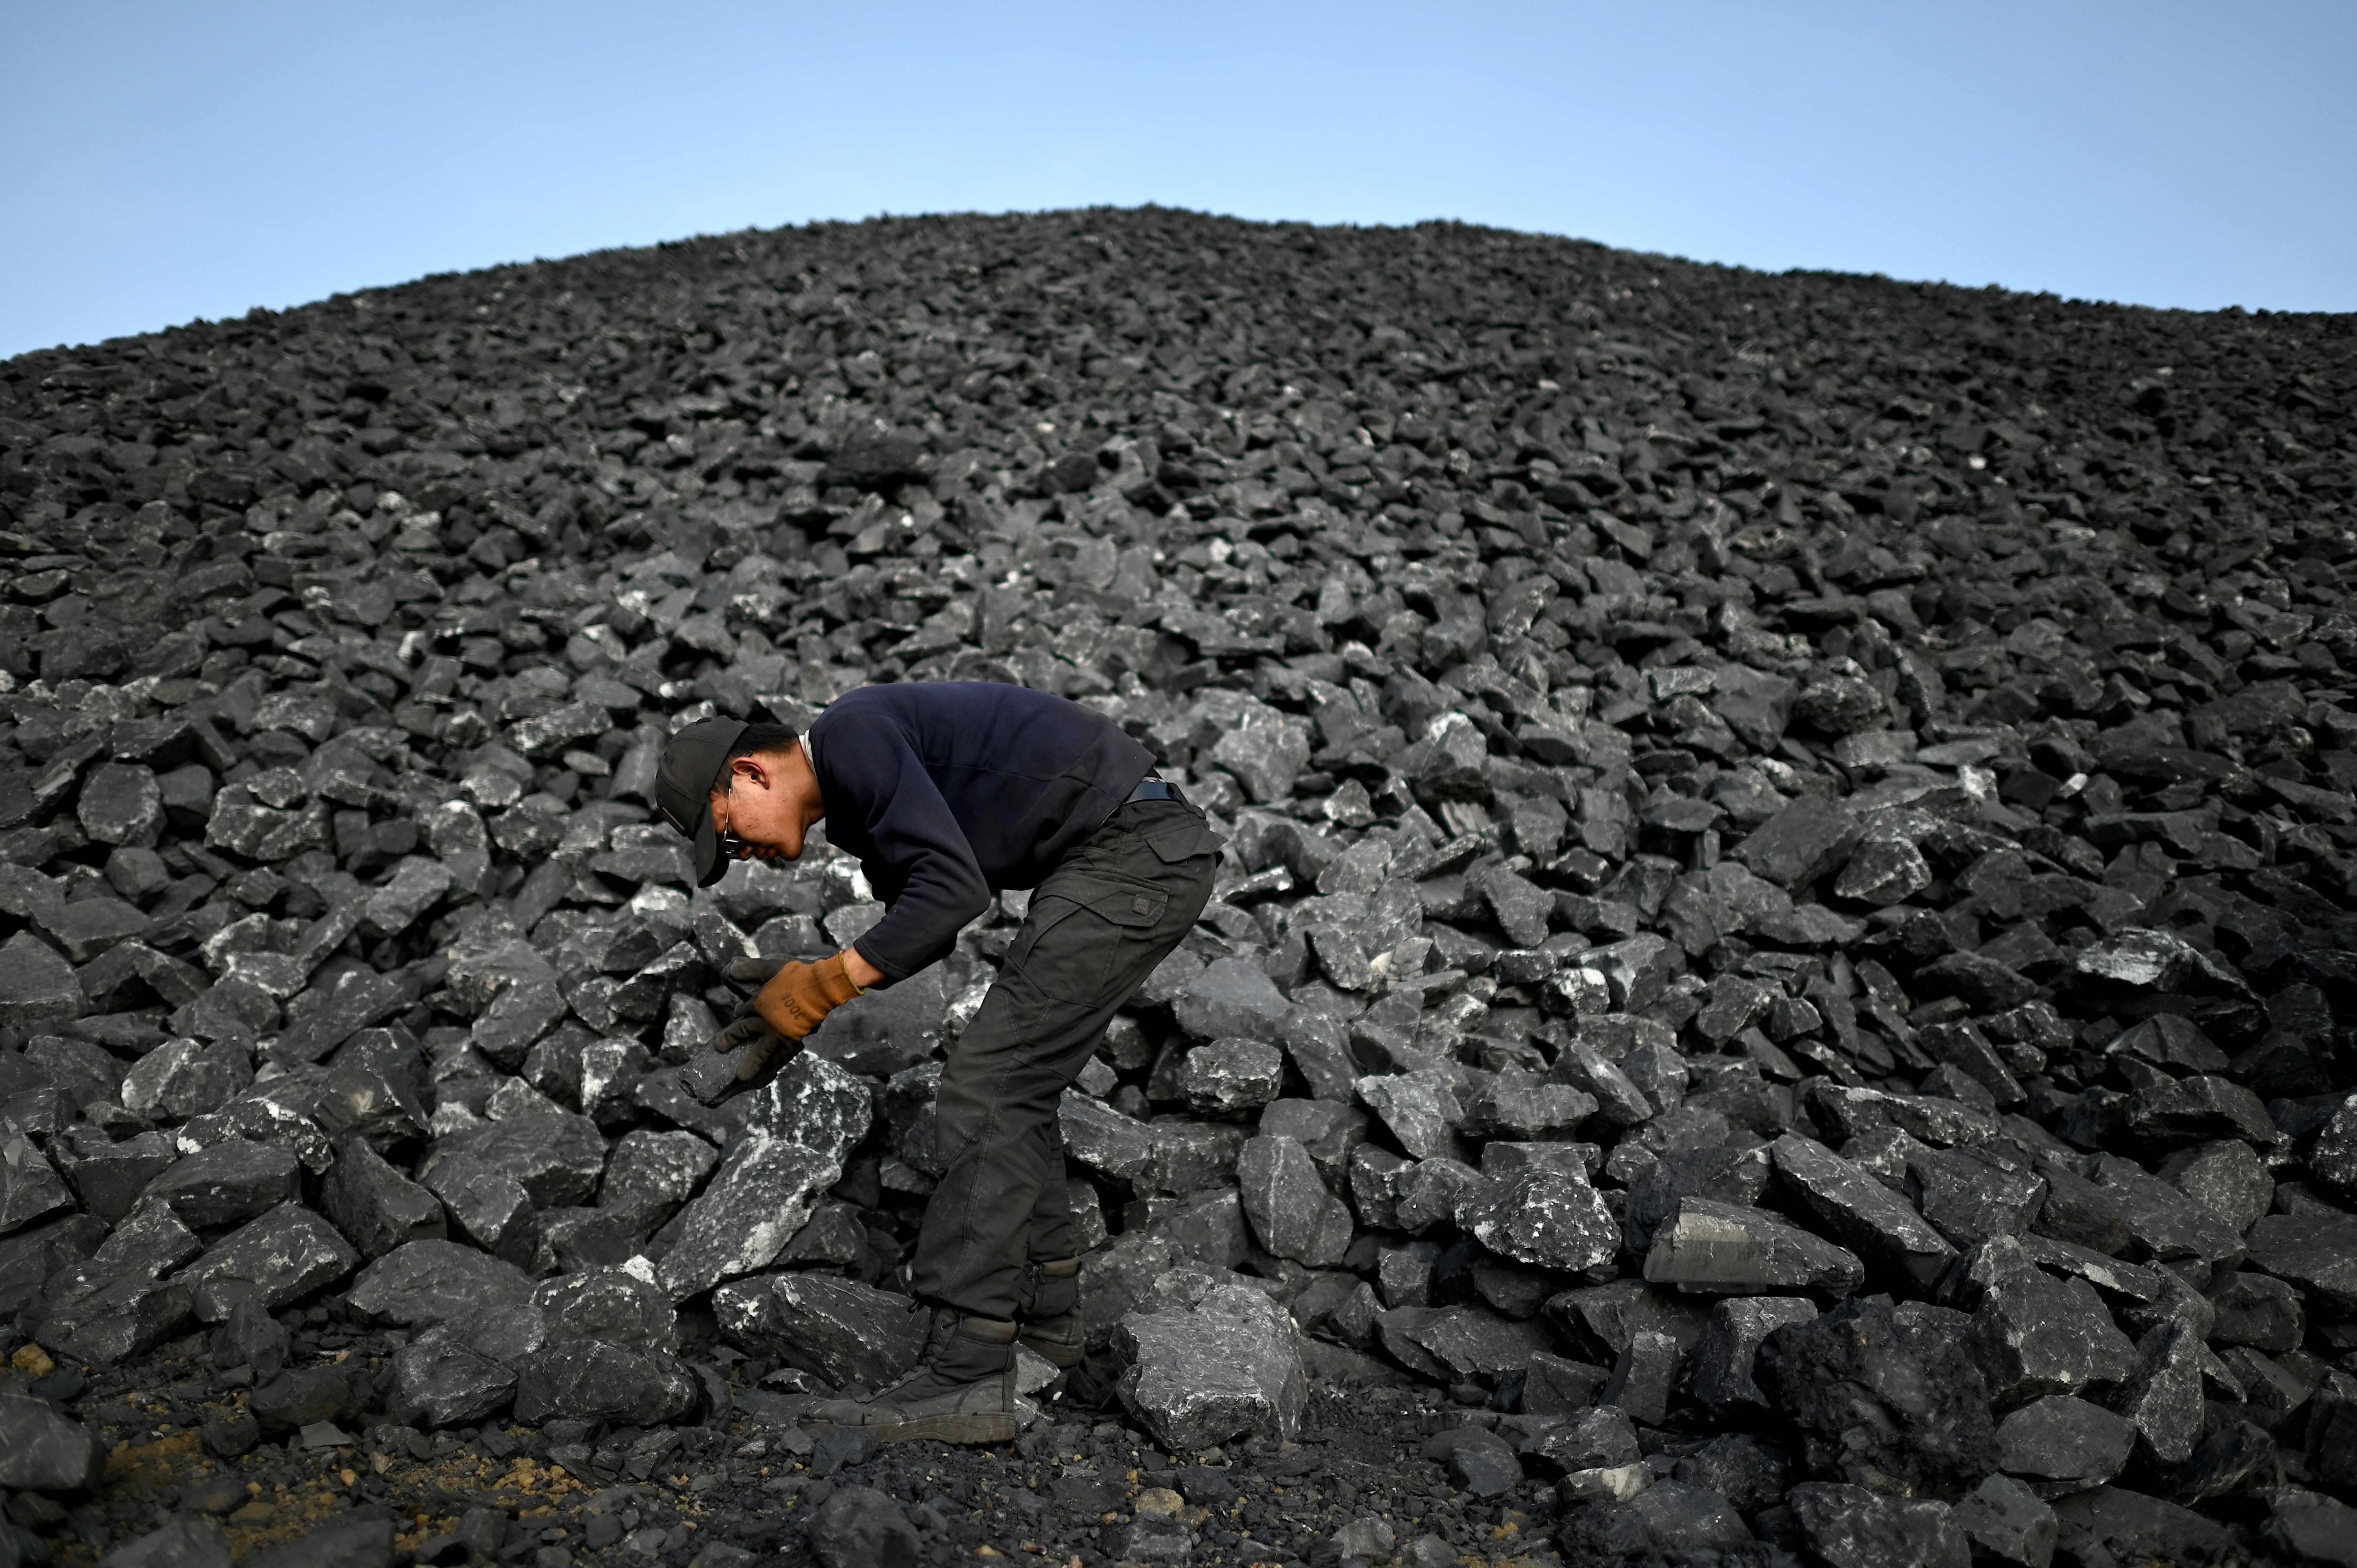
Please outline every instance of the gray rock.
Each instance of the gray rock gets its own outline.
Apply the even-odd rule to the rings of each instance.
[[[1465,1108],[1464,1132],[1476,1138],[1543,1139],[1576,1129],[1598,1111],[1596,1097],[1568,1084],[1548,1081],[1521,1067],[1509,1065],[1473,1096]]]
[[[302,1165],[295,1153],[280,1145],[231,1138],[188,1154],[153,1181],[144,1197],[167,1205],[185,1222],[196,1230],[216,1230],[243,1224],[299,1196]]]
[[[1235,719],[1223,725],[1211,754],[1211,761],[1233,773],[1254,803],[1281,801],[1290,797],[1295,780],[1311,755],[1310,725],[1300,717],[1281,713],[1261,703],[1246,699]]]
[[[2210,1355],[2195,1325],[2174,1320],[2149,1328],[2136,1347],[2136,1363],[2112,1402],[2114,1412],[2131,1424],[2140,1449],[2149,1461],[2159,1466],[2179,1466],[2190,1457],[2202,1434],[2205,1414],[2203,1393],[2204,1365]]]
[[[86,997],[70,964],[55,950],[29,932],[20,931],[0,943],[0,1026],[21,1028],[79,1017],[87,1008]]]
[[[2126,1466],[2136,1443],[2137,1430],[2131,1423],[2100,1407],[2069,1395],[2050,1395],[2035,1400],[2007,1415],[1996,1427],[2001,1467],[2047,1498],[2085,1490],[2107,1482]]]
[[[2276,1184],[2252,1146],[2237,1139],[2225,1139],[2179,1151],[2163,1163],[2156,1173],[2208,1210],[2234,1233],[2244,1233],[2270,1210]]]
[[[1178,1073],[1178,1088],[1191,1108],[1201,1115],[1224,1115],[1254,1110],[1275,1100],[1283,1089],[1284,1055],[1277,1047],[1254,1038],[1227,1037],[1200,1045],[1187,1053]]]
[[[1527,1437],[1522,1451],[1544,1469],[1564,1475],[1613,1468],[1638,1463],[1643,1457],[1640,1441],[1629,1412],[1618,1406],[1599,1405],[1571,1412],[1568,1419],[1542,1427]]]
[[[1598,1503],[1571,1511],[1555,1538],[1570,1561],[1585,1563],[1625,1559],[1659,1560],[1674,1552],[1700,1557],[1706,1553],[1722,1560],[1757,1546],[1738,1514],[1723,1497],[1674,1479],[1657,1481],[1626,1500]]]
[[[868,993],[833,1013],[809,1039],[807,1049],[856,1074],[888,1078],[932,1057],[950,1034],[951,997],[940,965],[879,991]]]
[[[1453,1155],[1458,1151],[1456,1130],[1464,1119],[1453,1075],[1437,1068],[1405,1073],[1362,1077],[1354,1083],[1354,1091],[1405,1152],[1417,1160]]]
[[[1667,1335],[1641,1331],[1632,1336],[1598,1397],[1599,1402],[1620,1408],[1639,1424],[1659,1427],[1665,1421],[1681,1359],[1678,1341]]]
[[[1811,1483],[1791,1488],[1785,1498],[1803,1542],[1829,1568],[1971,1568],[1969,1540],[1947,1504],[1934,1499],[1889,1497],[1857,1485]]]
[[[1986,1389],[1977,1366],[1950,1330],[1900,1316],[1880,1302],[1853,1300],[1817,1318],[1773,1329],[1761,1340],[1753,1373],[1772,1409],[1781,1412],[1802,1437],[1803,1455],[1811,1468],[1879,1489],[1953,1498],[1996,1466],[1996,1448]]]
[[[91,1265],[100,1270],[131,1270],[154,1277],[164,1275],[199,1255],[204,1250],[202,1242],[164,1204],[141,1204],[126,1216],[91,1255]]]
[[[1469,877],[1469,890],[1478,891],[1488,905],[1498,927],[1517,948],[1535,948],[1546,940],[1554,907],[1553,896],[1518,875],[1500,865]]]
[[[110,1224],[124,1217],[160,1176],[173,1167],[179,1157],[167,1133],[144,1133],[116,1144],[95,1129],[69,1129],[64,1136],[52,1140],[49,1155],[73,1187],[86,1211]]]
[[[361,930],[378,940],[400,936],[442,901],[455,883],[449,868],[437,859],[415,854],[404,856],[395,865],[392,876],[371,892],[361,912]]]
[[[1816,1305],[1803,1298],[1786,1296],[1758,1296],[1726,1299],[1717,1304],[1693,1359],[1692,1385],[1695,1400],[1721,1416],[1740,1410],[1765,1410],[1769,1402],[1752,1375],[1758,1348],[1768,1334],[1787,1325],[1811,1322],[1819,1315]]]
[[[212,1112],[252,1084],[253,1068],[244,1046],[226,1041],[209,1046],[193,1038],[170,1039],[145,1055],[124,1074],[120,1097],[124,1108],[152,1120],[180,1122]]]
[[[393,1359],[394,1391],[390,1408],[409,1423],[431,1428],[479,1423],[511,1405],[518,1377],[514,1369],[468,1343],[468,1325],[447,1323],[433,1326],[397,1351]]]
[[[693,1197],[720,1160],[719,1152],[704,1138],[686,1131],[655,1132],[641,1130],[625,1133],[613,1146],[597,1196],[597,1207],[612,1213],[630,1234],[642,1236],[652,1231]]]
[[[659,1283],[676,1301],[727,1280],[768,1267],[810,1217],[822,1195],[841,1177],[841,1165],[822,1153],[778,1139],[759,1138],[747,1141],[728,1155],[703,1194],[684,1208],[675,1221],[678,1238],[660,1264]]]
[[[2117,993],[2158,993],[2165,994],[2190,994],[2204,992],[2231,992],[2246,989],[2237,974],[2172,931],[2135,927],[2081,949],[2071,962],[2073,975]]]
[[[874,1117],[873,1095],[866,1083],[838,1064],[808,1051],[800,1053],[764,1085],[748,1097],[744,1130],[747,1137],[770,1137],[802,1144],[840,1164],[867,1133]]]
[[[533,1283],[521,1270],[457,1242],[427,1240],[404,1243],[364,1268],[346,1296],[352,1308],[378,1321],[414,1327],[473,1317],[497,1307],[527,1304],[533,1295]]]
[[[178,1277],[191,1291],[191,1306],[201,1322],[220,1322],[241,1300],[255,1297],[274,1310],[347,1277],[361,1262],[360,1254],[329,1223],[300,1204],[289,1202],[269,1211],[219,1241]]]
[[[16,1231],[37,1219],[74,1208],[74,1197],[48,1159],[23,1135],[12,1133],[0,1137],[0,1234]]]
[[[1289,1137],[1302,1144],[1324,1176],[1337,1186],[1346,1182],[1351,1153],[1363,1143],[1369,1129],[1369,1120],[1363,1112],[1340,1100],[1323,1098],[1308,1100],[1281,1099],[1264,1108],[1257,1125],[1260,1135]]]
[[[1417,1163],[1401,1173],[1394,1183],[1397,1194],[1395,1221],[1397,1228],[1414,1234],[1423,1234],[1456,1221],[1462,1205],[1483,1195],[1487,1180],[1477,1170],[1463,1162],[1441,1155]]]
[[[1732,1294],[1782,1294],[1803,1290],[1835,1299],[1847,1294],[1862,1283],[1865,1271],[1857,1255],[1760,1209],[1699,1197],[1684,1197],[1672,1219],[1655,1230],[1643,1272],[1647,1281],[1692,1293]]]
[[[1966,1146],[1951,1149],[1925,1148],[1909,1153],[1906,1163],[1908,1190],[1925,1220],[1955,1245],[1968,1247],[1995,1236],[2018,1235],[2027,1230],[2042,1207],[2049,1183],[2020,1160],[1992,1148]]]
[[[1730,850],[1732,856],[1763,879],[1789,888],[1813,883],[1842,863],[1863,834],[1853,810],[1845,802],[1815,796],[1804,796],[1790,803]]]
[[[2011,1477],[2001,1474],[1987,1476],[1976,1488],[1953,1506],[1953,1517],[1976,1552],[2000,1563],[2018,1564],[2021,1568],[2049,1568],[2057,1538],[2057,1524],[2052,1509],[2032,1490]]]
[[[2284,1281],[2248,1271],[2238,1271],[2213,1281],[2207,1294],[2215,1313],[2208,1341],[2214,1346],[2247,1346],[2274,1355],[2297,1350],[2306,1339],[2306,1318],[2299,1292]]]
[[[426,1189],[461,1238],[490,1254],[521,1267],[529,1267],[536,1258],[540,1239],[537,1209],[521,1181],[471,1151],[431,1159],[422,1167]]]
[[[2136,1369],[2136,1348],[2114,1323],[2093,1287],[2081,1279],[2059,1280],[2035,1269],[2008,1274],[1992,1283],[1973,1317],[1966,1339],[1994,1398],[2003,1405],[2050,1393],[2074,1393],[2088,1387],[2116,1385]]]
[[[2342,1316],[2357,1316],[2357,1218],[2318,1208],[2293,1214],[2270,1214],[2255,1221],[2247,1235],[2250,1262],[2258,1269],[2300,1287],[2316,1302]]]
[[[1461,1215],[1467,1230],[1491,1253],[1582,1278],[1609,1278],[1620,1246],[1620,1227],[1585,1176],[1560,1169],[1543,1169],[1490,1185]]]
[[[178,1281],[167,1283],[141,1274],[104,1271],[86,1262],[61,1270],[46,1283],[41,1298],[25,1313],[25,1330],[48,1350],[98,1364],[113,1363],[153,1348],[183,1328],[190,1315],[190,1289]]]
[[[2221,1138],[2243,1139],[2264,1144],[2273,1143],[2279,1135],[2260,1098],[2249,1089],[2218,1075],[2200,1074],[2137,1089],[2129,1097],[2125,1115],[2126,1127],[2142,1144],[2154,1149],[2177,1149]]]
[[[617,1425],[650,1426],[679,1419],[694,1408],[701,1392],[694,1376],[672,1356],[585,1339],[552,1342],[520,1359],[513,1405],[519,1421],[536,1425],[556,1418],[609,1422]]]
[[[412,1240],[443,1239],[447,1231],[442,1207],[432,1194],[403,1176],[363,1138],[348,1136],[337,1144],[337,1159],[321,1183],[321,1205],[330,1221],[370,1259],[378,1258]]]
[[[102,1474],[104,1452],[97,1434],[42,1399],[0,1391],[0,1487],[34,1491],[80,1491],[94,1486]]]
[[[1547,1350],[1552,1339],[1537,1323],[1509,1319],[1478,1305],[1464,1305],[1437,1307],[1398,1307],[1380,1316],[1377,1327],[1385,1348],[1405,1364],[1451,1383],[1475,1379],[1489,1384],[1526,1367],[1532,1355]]]
[[[1592,1040],[1577,1039],[1564,1048],[1552,1068],[1554,1076],[1576,1088],[1596,1102],[1598,1114],[1612,1126],[1623,1128],[1639,1125],[1652,1119],[1659,1108],[1618,1064],[1608,1058]]]
[[[2309,1151],[2309,1166],[2318,1184],[2347,1204],[2357,1204],[2357,1092],[2346,1096],[2322,1128],[2317,1133]],[[2221,1135],[2251,1138],[2250,1133],[2233,1128]],[[2269,1136],[2263,1134],[2253,1141],[2266,1142]],[[2266,1133],[2272,1133],[2272,1122],[2266,1124]]]
[[[1866,838],[1849,854],[1831,889],[1835,897],[1879,908],[1900,903],[1930,886],[1933,879],[1932,868],[1916,844],[1904,838],[1878,836]]]
[[[1461,1491],[1476,1498],[1491,1498],[1507,1495],[1523,1481],[1523,1470],[1514,1448],[1493,1432],[1479,1427],[1467,1427],[1447,1435],[1456,1440],[1448,1444],[1443,1463],[1450,1481]]]
[[[1135,1310],[1122,1318],[1114,1336],[1114,1349],[1127,1366],[1118,1386],[1123,1402],[1169,1452],[1191,1453],[1246,1434],[1288,1440],[1297,1430],[1308,1395],[1297,1330],[1285,1312],[1252,1285],[1197,1275],[1156,1310]]]
[[[1351,1243],[1354,1225],[1349,1208],[1330,1192],[1308,1151],[1293,1138],[1264,1135],[1246,1141],[1238,1155],[1237,1175],[1243,1209],[1264,1250],[1317,1269],[1339,1263]]]
[[[924,1352],[930,1316],[909,1297],[827,1274],[779,1273],[732,1281],[713,1292],[712,1311],[725,1339],[747,1352],[775,1359],[840,1386],[855,1382],[879,1387],[912,1367]]]
[[[1868,1263],[1892,1271],[1923,1289],[1934,1283],[1954,1259],[1954,1247],[1906,1202],[1862,1169],[1805,1135],[1789,1133],[1769,1145],[1777,1178],[1794,1202],[1829,1236],[1861,1255]]]
[[[1152,1127],[1077,1090],[1067,1090],[1059,1101],[1060,1130],[1069,1156],[1110,1177],[1131,1181],[1144,1175],[1153,1163],[1156,1144]]]
[[[1264,970],[1240,958],[1221,958],[1211,962],[1186,984],[1174,1001],[1173,1011],[1180,1028],[1190,1038],[1206,1041],[1239,1036],[1269,1042],[1282,1042],[1290,1004]]]
[[[470,1166],[511,1177],[536,1208],[547,1208],[582,1204],[597,1191],[607,1156],[607,1145],[596,1124],[587,1117],[557,1110],[498,1119],[438,1139],[419,1169],[420,1183],[435,1189],[436,1170],[445,1165]]]
[[[534,1293],[533,1308],[549,1340],[595,1339],[639,1349],[670,1351],[677,1347],[677,1318],[672,1301],[659,1288],[626,1268],[607,1265],[541,1283]]]
[[[853,1487],[836,1488],[812,1512],[804,1536],[813,1557],[825,1568],[914,1568],[922,1560],[922,1538],[896,1500],[872,1488]]]

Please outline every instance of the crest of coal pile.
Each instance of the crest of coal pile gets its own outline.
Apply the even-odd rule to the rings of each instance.
[[[1038,1551],[1059,1562],[1448,1562],[1462,1555],[1826,1563],[2347,1561],[2357,1491],[2357,328],[2348,317],[2174,313],[1827,274],[1766,275],[1471,227],[1313,230],[1151,209],[818,225],[456,275],[0,363],[0,1480],[15,1557],[202,1562],[868,1560]],[[771,1083],[743,1087],[709,1041],[737,1004],[729,965],[834,951],[880,914],[858,866],[825,846],[701,890],[649,797],[668,731],[705,714],[811,719],[864,682],[1018,682],[1099,709],[1144,742],[1225,838],[1213,898],[1061,1101],[1088,1357],[1070,1372],[1026,1360],[1031,1433],[987,1454],[817,1437],[810,1401],[890,1382],[926,1343],[904,1269],[938,1165],[933,1091],[1026,912],[1004,897],[931,971],[846,1005]]]

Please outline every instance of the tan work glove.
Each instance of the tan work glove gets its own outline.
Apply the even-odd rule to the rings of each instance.
[[[863,993],[849,976],[844,954],[838,953],[815,963],[789,962],[779,969],[754,998],[755,1012],[779,1035],[797,1042],[816,1029],[830,1012]]]

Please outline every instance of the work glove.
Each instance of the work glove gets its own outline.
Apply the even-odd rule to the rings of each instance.
[[[755,991],[761,991],[761,985],[768,985],[785,966],[783,957],[741,957],[737,961],[728,965],[728,978],[738,985],[752,985]],[[737,1007],[737,1016],[745,1016],[745,1010],[753,1005],[748,996],[744,1007]]]
[[[754,996],[753,1004],[758,1016],[778,1034],[797,1042],[816,1029],[830,1012],[861,993],[861,989],[850,980],[844,954],[838,953],[815,963],[791,961],[780,966]]]
[[[775,1066],[781,1065],[799,1050],[799,1042],[780,1036],[748,1003],[714,1040],[714,1048],[724,1055],[741,1051],[735,1064],[736,1078],[742,1083],[758,1079]]]

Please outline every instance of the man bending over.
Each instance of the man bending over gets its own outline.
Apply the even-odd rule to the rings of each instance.
[[[1007,1442],[1017,1432],[1013,1361],[1017,1338],[1061,1367],[1081,1359],[1076,1253],[1057,1113],[1059,1097],[1090,1058],[1108,1022],[1191,926],[1210,897],[1219,838],[1175,787],[1154,776],[1151,754],[1106,716],[1061,698],[1006,683],[954,682],[867,686],[837,699],[801,737],[788,727],[712,718],[684,727],[665,748],[656,794],[663,817],[693,840],[699,886],[719,881],[733,858],[797,858],[812,826],[824,820],[831,843],[856,856],[888,912],[845,950],[816,962],[781,965],[719,1041],[748,1080],[791,1053],[831,1011],[866,990],[903,980],[942,957],[999,888],[1033,888],[1028,914],[978,1013],[951,1049],[940,1084],[936,1121],[942,1176],[926,1207],[911,1266],[912,1288],[935,1312],[926,1359],[908,1378],[865,1401],[827,1401],[812,1423],[863,1426],[879,1441]]]

